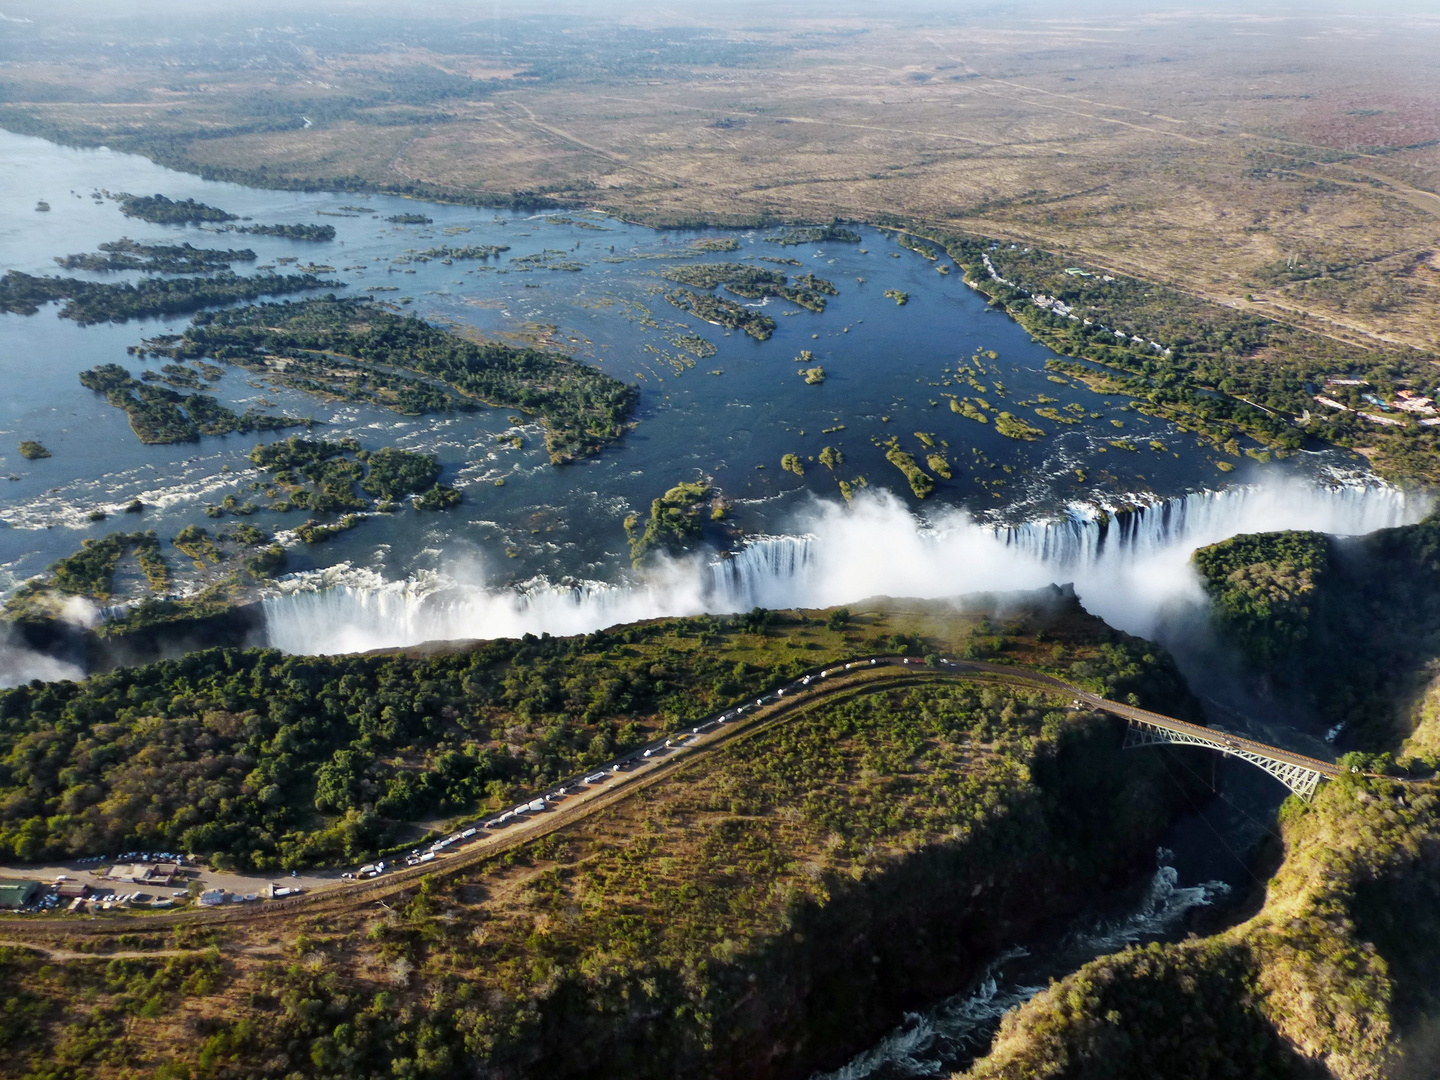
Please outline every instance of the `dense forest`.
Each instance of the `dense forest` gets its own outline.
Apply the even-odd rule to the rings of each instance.
[[[558,779],[817,664],[860,650],[927,652],[933,647],[911,633],[886,631],[884,619],[862,623],[756,611],[747,616],[670,620],[565,639],[527,636],[419,658],[391,655],[296,657],[269,651],[206,650],[145,667],[124,668],[75,683],[35,684],[0,692],[0,850],[19,858],[108,852],[130,846],[177,849],[212,855],[222,866],[271,867],[354,859],[395,842],[399,823],[501,805],[527,789]],[[1044,646],[1045,662],[1113,694],[1172,695],[1179,681],[1162,656],[1081,616],[1061,612],[1080,626],[1064,646]],[[1012,631],[980,621],[971,651],[997,657],[1035,647],[1022,619]]]
[[[160,194],[145,196],[123,194],[118,196],[121,212],[126,216],[161,224],[188,224],[229,222],[238,219],[236,215],[191,199],[176,201]]]
[[[649,515],[642,525],[637,515],[630,515],[625,519],[624,526],[629,539],[632,564],[638,567],[651,552],[681,553],[692,548],[702,538],[704,521],[708,518],[719,520],[724,514],[723,506],[718,503],[711,508],[713,489],[710,484],[702,482],[682,482],[652,501]]]
[[[704,321],[729,328],[741,330],[758,341],[768,340],[773,334],[777,325],[774,319],[757,311],[721,297],[688,289],[677,289],[664,293],[665,299],[676,307],[692,313]]]
[[[149,273],[202,274],[227,269],[232,263],[256,261],[255,251],[248,249],[214,249],[196,248],[189,244],[145,244],[125,238],[101,244],[99,253],[77,254],[54,258],[63,269],[97,272],[112,271],[137,271]]]
[[[226,226],[226,231],[278,237],[286,239],[325,242],[335,240],[336,231],[332,225],[301,224],[273,224],[268,225]]]
[[[1338,538],[1316,533],[1283,532],[1241,536],[1198,551],[1194,558],[1220,630],[1256,670],[1291,693],[1302,694],[1331,725],[1344,725],[1340,745],[1365,750],[1388,747],[1397,742],[1397,701],[1417,691],[1416,679],[1427,679],[1425,663],[1440,653],[1440,517],[1433,514],[1424,521],[1355,538]],[[1407,770],[1423,775],[1435,770],[1440,761],[1427,755],[1405,762]]]
[[[219,435],[237,432],[244,433],[311,425],[314,420],[261,413],[249,408],[241,415],[200,392],[183,395],[174,390],[136,379],[121,365],[110,363],[79,373],[81,385],[104,395],[110,404],[126,412],[132,429],[143,443],[158,444],[197,441],[203,435]]]
[[[356,494],[355,487],[379,500],[377,509],[392,510],[399,499],[411,494],[446,507],[459,501],[459,492],[438,482],[442,469],[433,455],[387,447],[372,452],[362,449],[357,441],[348,437],[337,442],[303,439],[293,435],[285,440],[256,446],[250,455],[252,463],[272,475],[273,485],[265,494],[280,499],[270,505],[270,509],[281,511],[296,507],[318,512],[358,511],[371,509],[369,502]]]
[[[181,338],[146,344],[176,358],[210,357],[265,370],[299,389],[345,397],[361,396],[406,412],[432,411],[452,403],[446,387],[470,401],[519,408],[542,417],[551,461],[558,464],[597,452],[624,432],[639,392],[591,367],[555,353],[488,342],[476,343],[411,316],[398,315],[374,303],[331,298],[265,305],[199,314]],[[293,360],[282,377],[267,366],[273,356]]]
[[[285,275],[266,273],[243,277],[226,270],[208,277],[147,278],[135,283],[99,283],[53,276],[35,276],[11,270],[0,279],[0,310],[29,316],[38,312],[40,305],[65,299],[59,314],[83,325],[188,313],[204,308],[264,297],[324,288],[342,288],[344,283],[324,280],[311,274]]]
[[[837,295],[838,291],[831,282],[810,274],[797,276],[794,284],[788,283],[786,273],[739,263],[688,263],[674,266],[661,271],[661,276],[671,281],[695,288],[711,290],[720,287],[733,294],[747,299],[782,298],[812,311],[821,312],[826,308],[826,296]]]

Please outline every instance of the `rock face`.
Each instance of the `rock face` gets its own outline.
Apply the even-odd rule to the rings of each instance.
[[[179,618],[126,634],[101,637],[89,629],[59,620],[19,621],[11,624],[15,634],[25,647],[77,666],[87,673],[99,673],[124,665],[136,665],[179,656],[194,650],[215,647],[253,648],[266,646],[265,622],[261,604],[234,605],[216,614],[190,618]]]
[[[882,1036],[904,1013],[964,988],[999,952],[1085,910],[1097,898],[1151,871],[1155,846],[1166,825],[1197,792],[1178,790],[1155,757],[1119,753],[1121,730],[1098,717],[1033,764],[1034,784],[999,816],[963,839],[924,846],[854,884],[835,884],[824,903],[804,903],[793,912],[787,928],[735,960],[696,971],[661,972],[658,992],[648,996],[638,980],[623,993],[575,981],[562,982],[542,1002],[513,1064],[491,1063],[499,1075],[670,1077],[679,1075],[754,1080],[799,1080],[818,1069],[835,1068]],[[701,979],[714,1012],[702,1027],[683,1005],[696,998],[692,979]]]

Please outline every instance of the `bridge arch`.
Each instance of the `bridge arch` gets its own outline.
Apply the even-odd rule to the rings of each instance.
[[[1161,723],[1126,715],[1127,726],[1124,749],[1163,744],[1200,746],[1249,762],[1280,781],[1305,803],[1311,801],[1321,781],[1339,772],[1335,766],[1299,755],[1267,753],[1264,745],[1179,722]]]

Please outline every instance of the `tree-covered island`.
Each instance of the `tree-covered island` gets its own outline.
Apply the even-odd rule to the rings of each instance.
[[[624,433],[638,398],[638,390],[560,353],[491,342],[478,343],[409,315],[399,315],[374,302],[331,298],[268,304],[198,314],[182,336],[146,342],[149,349],[177,359],[213,358],[261,372],[279,384],[338,399],[371,401],[405,413],[417,414],[482,403],[519,409],[541,416],[551,463],[560,464],[594,453]]]

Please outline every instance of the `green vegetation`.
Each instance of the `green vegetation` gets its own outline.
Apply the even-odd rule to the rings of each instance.
[[[22,440],[18,447],[18,451],[25,460],[35,460],[52,457],[51,452],[39,442],[34,440]]]
[[[692,313],[706,322],[743,331],[758,341],[768,340],[776,328],[776,323],[772,318],[729,300],[706,293],[698,293],[688,289],[678,289],[664,294],[666,300],[678,308]]]
[[[924,499],[935,490],[935,480],[918,466],[913,456],[899,448],[898,443],[893,443],[886,453],[886,459],[905,475],[916,498]]]
[[[717,354],[718,348],[708,340],[693,333],[686,333],[670,339],[672,344],[699,359],[707,359]]]
[[[403,213],[389,216],[384,220],[392,223],[401,224],[433,224],[433,219],[424,214],[418,213]]]
[[[134,379],[126,369],[116,364],[106,364],[80,373],[79,379],[83,386],[105,395],[110,404],[126,412],[132,429],[144,444],[159,444],[196,441],[202,436],[270,430],[312,424],[313,420],[263,414],[250,409],[240,415],[198,392],[187,396]]]
[[[509,245],[470,245],[458,247],[446,246],[428,249],[417,253],[413,256],[413,261],[428,261],[432,259],[466,260],[467,261],[488,259],[510,250]]]
[[[1030,425],[1021,419],[1008,412],[1003,411],[998,413],[995,420],[995,427],[997,432],[1010,438],[1025,441],[1034,441],[1047,435],[1044,430]]]
[[[49,567],[53,586],[61,594],[82,596],[105,603],[111,597],[115,572],[123,558],[134,553],[152,588],[162,591],[168,584],[168,574],[155,532],[113,533],[100,538],[83,540],[79,551],[56,562]]]
[[[29,316],[38,312],[40,305],[59,300],[66,300],[58,315],[85,325],[191,312],[204,308],[275,295],[325,288],[343,288],[345,283],[325,280],[310,274],[282,275],[267,272],[250,276],[239,276],[227,270],[208,277],[147,278],[135,283],[98,283],[69,278],[30,275],[11,270],[0,278],[0,310]]]
[[[776,236],[767,237],[767,241],[784,246],[798,246],[828,242],[859,243],[862,239],[860,234],[844,227],[837,222],[826,226],[799,227],[791,228]]]
[[[1375,425],[1361,417],[1363,391],[1390,399],[1399,387],[1431,388],[1433,356],[1417,350],[1379,346],[1363,347],[1254,313],[1205,301],[1154,282],[1096,272],[1072,273],[1067,260],[1037,248],[1014,248],[977,237],[939,233],[932,236],[964,270],[968,280],[1048,347],[1068,358],[1050,362],[1057,379],[1067,375],[1105,393],[1123,394],[1140,403],[1141,411],[1166,418],[1222,447],[1246,436],[1282,456],[1299,448],[1308,435],[1347,447],[1366,447],[1377,471],[1392,479],[1440,480],[1440,433],[1410,421],[1399,427]],[[1313,397],[1319,391],[1341,402],[1351,411],[1318,408]],[[1325,386],[1332,375],[1365,379],[1370,386]],[[1069,314],[1036,305],[1031,297],[1042,294],[1062,302]]]
[[[122,194],[117,196],[122,214],[154,223],[165,224],[191,224],[205,222],[228,222],[236,220],[238,216],[190,199],[174,201],[162,195],[140,196]]]
[[[207,529],[194,525],[187,525],[182,528],[172,540],[173,545],[180,551],[192,559],[198,569],[204,569],[207,564],[218,564],[224,558]]]
[[[413,507],[418,510],[427,511],[437,511],[457,505],[463,500],[463,494],[455,488],[437,483],[411,500]]]
[[[1135,948],[1092,962],[1005,1018],[991,1054],[966,1075],[976,1080],[1102,1075],[1127,1080],[1175,1073],[1175,1062],[1188,1062],[1184,1075],[1287,1079],[1322,1069],[1326,1075],[1372,1080],[1391,1075],[1408,1030],[1423,1030],[1440,999],[1440,954],[1435,899],[1440,893],[1440,872],[1419,853],[1440,843],[1440,801],[1432,787],[1406,790],[1393,781],[1347,775],[1322,787],[1312,808],[1289,802],[1282,815],[1287,859],[1267,888],[1267,905],[1256,917],[1210,939]]]
[[[360,524],[363,518],[355,514],[346,514],[334,522],[324,523],[314,520],[309,520],[298,526],[294,530],[298,538],[306,544],[314,544],[323,542]]]
[[[838,291],[832,283],[811,274],[798,276],[793,284],[787,284],[787,276],[780,272],[742,263],[684,263],[661,270],[661,276],[676,283],[700,289],[712,289],[720,287],[733,294],[747,299],[782,298],[815,312],[822,312],[826,307],[826,295],[837,295]]]
[[[798,455],[789,453],[782,456],[781,463],[782,470],[793,473],[797,476],[804,476],[804,466],[802,461]]]
[[[906,233],[899,233],[896,237],[897,243],[901,246],[918,254],[932,262],[938,260],[939,255],[937,251],[929,245]]]
[[[838,466],[843,463],[844,458],[842,452],[835,448],[826,445],[822,450],[818,457],[819,462],[832,471]]]
[[[801,371],[807,385],[819,385],[825,381],[825,372],[823,367],[817,366]]]
[[[366,460],[367,474],[360,484],[361,489],[372,495],[389,500],[397,500],[406,495],[422,491],[434,486],[440,475],[440,465],[433,455],[404,451],[392,448],[383,448],[370,454]]]
[[[51,683],[0,691],[0,849],[22,859],[121,850],[130,843],[222,854],[231,865],[256,867],[353,857],[382,845],[392,822],[509,803],[517,793],[573,773],[664,730],[672,730],[771,683],[864,647],[923,653],[936,649],[884,616],[854,617],[843,634],[797,614],[760,614],[661,621],[566,639],[501,640],[418,658],[399,656],[295,657],[264,650],[207,650],[144,667],[124,668],[75,683]],[[1153,658],[1076,610],[1042,616],[1072,620],[1082,629],[1073,678],[1107,680],[1114,693],[1178,684]],[[993,646],[1024,658],[1033,630],[997,628]],[[924,632],[965,636],[974,620],[944,617],[918,627]],[[878,640],[863,645],[844,637],[867,628]]]
[[[965,416],[980,423],[989,423],[989,417],[967,397],[962,399],[951,397],[950,402],[951,411]]]
[[[486,402],[539,414],[546,428],[546,445],[552,463],[559,464],[594,453],[623,433],[638,396],[637,391],[589,366],[571,361],[561,354],[494,343],[476,343],[411,316],[400,316],[372,302],[328,298],[201,313],[181,338],[147,343],[151,349],[176,358],[212,357],[264,372],[276,381],[309,392],[380,403],[402,412],[431,412],[454,403]]]
[[[1440,516],[1433,515],[1419,523],[1346,540],[1313,533],[1284,532],[1243,536],[1197,551],[1194,557],[1221,633],[1274,685],[1311,703],[1328,725],[1344,727],[1347,745],[1367,749],[1389,749],[1408,729],[1408,720],[1396,713],[1431,677],[1424,664],[1438,651],[1433,643],[1440,635],[1440,573],[1434,553],[1440,549]]]
[[[710,253],[731,252],[739,250],[740,246],[739,241],[731,237],[720,237],[718,238],[704,238],[691,241],[691,246],[697,251]]]
[[[652,501],[649,517],[642,531],[635,515],[628,516],[624,524],[630,543],[632,564],[638,567],[651,552],[656,551],[678,554],[690,549],[702,538],[704,513],[707,503],[712,500],[713,489],[708,483],[682,482]]]
[[[1057,423],[1068,425],[1073,425],[1081,422],[1079,418],[1060,412],[1052,406],[1041,406],[1033,410],[1039,416]]]
[[[1348,540],[1299,531],[1240,536],[1195,553],[1217,627],[1274,690],[1305,699],[1358,750],[1340,760],[1356,769],[1321,787],[1311,807],[1290,799],[1281,810],[1286,859],[1267,887],[1265,907],[1246,922],[1211,938],[1129,951],[1095,961],[1006,1019],[991,1055],[971,1071],[975,1080],[1101,1074],[1126,1080],[1153,1075],[1163,1059],[1225,1063],[1207,1074],[1287,1078],[1314,1071],[1361,1080],[1424,1074],[1431,1056],[1428,1039],[1440,1000],[1440,868],[1426,853],[1440,845],[1440,794],[1433,778],[1440,761],[1440,681],[1434,677],[1440,614],[1436,601],[1440,523],[1434,516],[1423,522]],[[1409,774],[1405,785],[1378,773]]]
[[[903,306],[907,304],[909,299],[909,293],[895,289],[886,289],[883,294],[887,298],[892,299],[899,306]]]
[[[643,1079],[704,1075],[719,1061],[753,1062],[769,1046],[783,1075],[806,1075],[827,1056],[883,1032],[917,982],[943,993],[964,986],[995,947],[1078,912],[1097,882],[1131,878],[1186,795],[1168,780],[1162,753],[1119,755],[1119,729],[1106,718],[1072,712],[1042,693],[983,683],[939,684],[920,681],[828,701],[675,770],[646,791],[546,838],[419,881],[383,899],[247,926],[144,928],[122,948],[193,949],[191,955],[39,962],[21,951],[0,953],[13,1060],[26,1070],[58,1059],[89,1075],[144,1061],[167,1075],[262,1072],[284,1054],[289,1070],[332,1079],[454,1076],[479,1064],[508,1075],[570,1075],[599,1060],[607,1073]],[[571,639],[498,642],[417,659],[395,656],[312,658],[216,651],[82,681],[0,692],[0,729],[9,740],[44,732],[46,754],[14,754],[21,772],[3,781],[40,807],[25,844],[83,835],[122,851],[138,830],[146,845],[245,852],[241,865],[363,859],[393,813],[425,820],[479,803],[499,805],[655,731],[703,715],[792,673],[872,646],[923,652],[984,632],[1024,657],[1038,635],[1063,643],[1101,686],[1183,714],[1186,695],[1165,659],[1048,598],[995,626],[975,615],[859,611],[664,620]],[[194,1039],[166,1037],[186,1015],[205,1019]],[[63,804],[70,833],[49,831]]]
[[[357,483],[362,491],[379,499],[381,510],[407,495],[417,494],[412,503],[417,509],[440,510],[461,502],[461,492],[437,483],[441,470],[435,456],[390,448],[367,452],[350,437],[337,442],[309,440],[293,436],[285,440],[255,447],[250,456],[253,463],[274,475],[274,488],[268,493],[273,497],[283,494],[283,508],[297,507],[319,512],[369,510],[369,504],[354,492]],[[331,528],[312,521],[297,528],[297,533],[308,543],[324,539],[359,523],[363,519],[352,515]]]
[[[931,471],[942,478],[948,480],[952,479],[952,470],[948,459],[942,454],[938,452],[932,452],[927,455],[927,463]]]
[[[100,254],[76,254],[54,259],[64,269],[93,271],[140,271],[150,273],[202,274],[225,269],[235,262],[254,262],[257,256],[251,249],[212,249],[196,248],[189,244],[145,244],[127,239],[99,244]]]
[[[272,225],[227,226],[225,230],[255,235],[264,235],[296,240],[323,242],[334,240],[336,232],[333,226],[310,224],[276,224]]]

